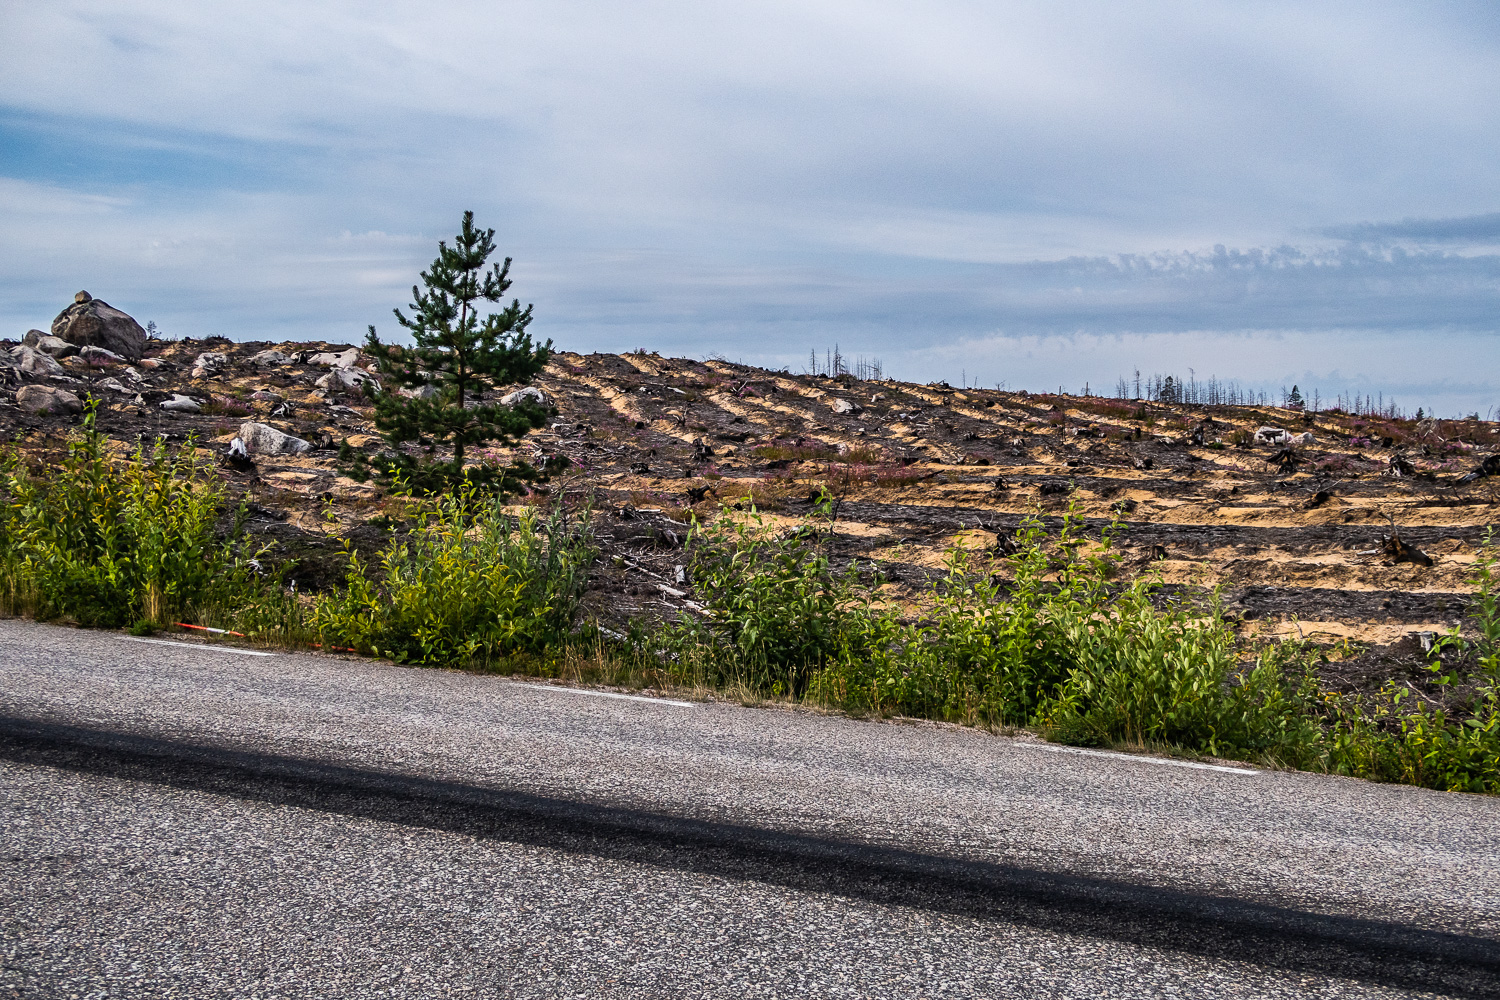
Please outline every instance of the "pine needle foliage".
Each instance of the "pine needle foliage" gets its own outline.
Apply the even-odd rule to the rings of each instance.
[[[546,408],[530,402],[512,406],[482,402],[482,393],[510,384],[527,382],[541,371],[551,356],[551,341],[536,346],[526,330],[532,319],[532,305],[522,308],[517,298],[497,312],[480,315],[483,302],[499,303],[511,285],[509,256],[500,264],[488,263],[495,250],[494,230],[475,229],[472,212],[466,212],[452,246],[440,240],[438,257],[420,276],[426,290],[413,285],[409,317],[399,309],[393,310],[400,325],[410,332],[414,345],[384,344],[370,325],[365,349],[378,363],[383,388],[374,395],[376,428],[393,449],[374,461],[380,478],[401,483],[417,492],[438,492],[465,483],[511,492],[546,475],[523,461],[505,467],[465,464],[475,448],[487,444],[511,446],[546,420]],[[401,389],[418,391],[409,398]],[[436,393],[420,393],[430,385]]]

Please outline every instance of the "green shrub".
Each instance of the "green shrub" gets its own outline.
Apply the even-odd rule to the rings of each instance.
[[[1039,519],[1027,519],[1016,534],[1008,587],[962,552],[951,556],[948,573],[934,589],[931,614],[868,664],[845,663],[820,680],[841,701],[865,698],[872,709],[955,721],[1038,727],[1060,741],[1086,745],[1167,744],[1215,754],[1291,754],[1310,735],[1300,716],[1304,673],[1267,654],[1249,671],[1239,671],[1235,638],[1212,603],[1207,609],[1154,606],[1155,578],[1141,578],[1121,591],[1110,584],[1118,569],[1108,530],[1098,551],[1086,555],[1079,522],[1070,509],[1056,537],[1049,542]]]
[[[871,582],[853,568],[835,572],[819,546],[816,523],[776,535],[756,516],[739,524],[728,518],[694,530],[693,578],[707,608],[706,619],[683,622],[670,632],[679,669],[701,683],[738,682],[763,693],[807,697],[846,709],[994,725],[1035,727],[1064,742],[1087,745],[1166,744],[1197,752],[1303,761],[1318,738],[1305,660],[1280,647],[1267,647],[1248,669],[1240,669],[1240,651],[1217,608],[1155,607],[1155,579],[1143,578],[1121,589],[1110,582],[1119,570],[1107,530],[1101,548],[1087,553],[1080,522],[1070,509],[1059,532],[1049,539],[1039,518],[1027,519],[1015,537],[1009,584],[968,554],[955,550],[943,578],[931,589],[921,621],[905,622],[877,603]]]
[[[588,537],[587,522],[570,528],[561,509],[544,519],[529,511],[512,517],[496,496],[468,489],[416,506],[415,524],[407,535],[393,539],[380,555],[378,573],[372,573],[350,549],[345,590],[318,598],[308,621],[325,642],[388,657],[398,662],[428,665],[462,665],[517,652],[536,652],[563,642],[572,624],[594,552]]]
[[[1474,693],[1465,711],[1453,714],[1423,705],[1404,704],[1412,691],[1392,682],[1374,696],[1345,698],[1328,695],[1323,706],[1327,729],[1324,765],[1329,770],[1359,777],[1420,785],[1451,791],[1500,793],[1500,596],[1496,592],[1497,555],[1491,530],[1486,533],[1471,582],[1477,587],[1470,615],[1478,635],[1472,642],[1461,639],[1456,628],[1440,646],[1457,654],[1456,662],[1471,666],[1467,673],[1447,672],[1439,660],[1430,667],[1444,682],[1471,685]]]
[[[93,402],[60,470],[34,477],[14,453],[6,455],[0,474],[0,603],[8,613],[24,613],[44,618],[67,616],[85,625],[117,627],[141,622],[163,624],[176,619],[195,621],[271,586],[256,576],[258,551],[252,551],[243,531],[243,508],[233,515],[223,534],[215,529],[229,504],[223,487],[215,482],[207,464],[197,459],[192,439],[174,456],[160,440],[151,449],[141,446],[127,462],[113,462],[105,450],[105,436],[97,430]]]
[[[697,683],[737,683],[775,695],[802,696],[814,674],[830,665],[871,656],[892,623],[871,608],[855,567],[836,573],[817,544],[817,528],[811,523],[788,535],[770,531],[762,515],[753,506],[747,519],[735,520],[725,508],[720,518],[706,525],[695,521],[690,537],[692,575],[697,589],[712,612],[710,619],[690,618],[665,634],[678,656],[694,666]]]

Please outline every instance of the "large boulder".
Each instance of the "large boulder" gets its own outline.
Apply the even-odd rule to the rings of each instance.
[[[239,430],[238,437],[249,454],[274,455],[298,454],[310,450],[312,445],[307,441],[282,432],[267,424],[255,422],[244,422]]]
[[[26,385],[17,390],[16,403],[24,411],[35,414],[51,414],[58,415],[80,413],[84,407],[76,395],[68,391],[48,386],[34,385]]]
[[[52,335],[79,347],[90,345],[106,348],[131,361],[137,361],[142,358],[148,338],[145,330],[129,315],[92,296],[86,291],[80,291],[75,297],[75,302],[62,311],[54,320],[51,326]]]

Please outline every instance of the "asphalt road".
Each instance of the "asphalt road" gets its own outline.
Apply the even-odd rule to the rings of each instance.
[[[604,697],[533,683],[308,655],[263,656],[0,620],[0,996],[179,997],[789,997],[1500,996],[1500,801],[1306,774],[1217,770],[1068,752],[952,727],[859,721],[804,712]]]

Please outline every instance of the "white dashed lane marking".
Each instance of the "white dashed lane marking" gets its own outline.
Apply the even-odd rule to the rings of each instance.
[[[276,655],[269,652],[249,650],[225,646],[213,646],[205,644],[177,642],[173,641],[126,636],[126,640],[143,643],[167,645],[202,651],[266,657]]]
[[[614,693],[541,684],[513,684],[529,691],[537,691],[578,695],[641,702],[657,705],[665,705],[688,708],[694,707],[694,703],[670,699]]]
[[[1017,742],[1017,746],[1051,752],[1102,757],[1134,762],[1244,774],[1257,774],[1261,772],[1253,769],[1145,756],[1113,752],[1029,742]]]

